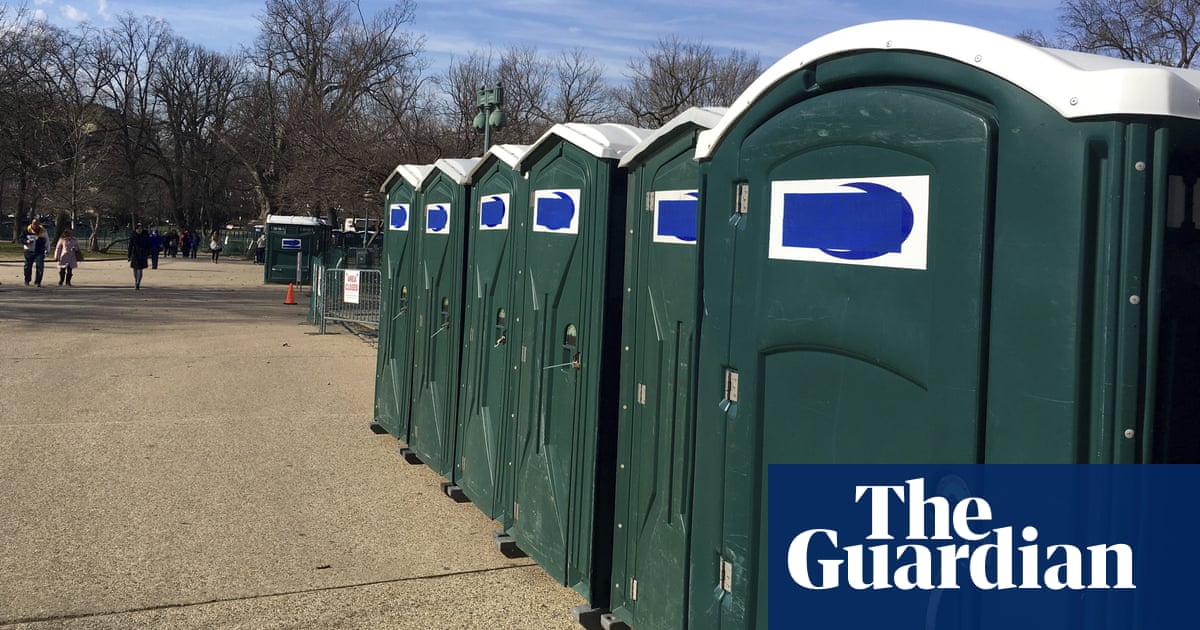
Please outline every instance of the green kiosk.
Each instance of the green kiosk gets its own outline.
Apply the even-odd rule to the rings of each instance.
[[[623,243],[626,185],[616,161],[649,135],[650,131],[624,125],[567,123],[553,126],[520,159],[515,170],[527,178],[530,202],[514,219],[526,224],[524,252],[520,252],[521,302],[516,311],[521,319],[521,346],[512,350],[519,375],[513,466],[513,497],[508,535],[550,575],[584,595],[592,606],[575,610],[578,615],[599,615],[608,602],[611,567],[612,519],[622,288]]]
[[[837,463],[1150,463],[1200,460],[1200,361],[1197,357],[1200,267],[1195,189],[1200,163],[1200,73],[1043,48],[970,27],[924,20],[863,24],[822,37],[786,56],[751,85],[717,126],[700,137],[703,302],[697,400],[697,447],[688,627],[696,630],[767,628],[767,477],[770,464]],[[925,619],[896,619],[895,627],[931,627]],[[1077,627],[1068,615],[1058,627]],[[939,627],[961,627],[942,617]]]
[[[511,470],[517,374],[513,360],[513,349],[521,347],[520,317],[515,314],[514,303],[521,297],[517,286],[519,254],[523,249],[525,223],[514,220],[514,206],[526,204],[528,195],[525,179],[512,168],[529,147],[525,145],[493,145],[467,175],[471,193],[470,213],[467,218],[467,252],[461,385],[458,404],[458,435],[455,447],[453,486],[488,516],[507,528],[511,502]],[[504,540],[497,537],[502,551],[509,552]]]
[[[387,195],[387,227],[384,237],[381,271],[381,302],[377,357],[373,431],[387,433],[405,442],[409,439],[411,379],[414,316],[410,306],[410,295],[414,287],[417,241],[412,228],[414,210],[419,202],[418,187],[433,167],[428,165],[398,165],[379,190]]]
[[[629,175],[625,239],[625,286],[633,289],[624,295],[615,505],[611,615],[640,630],[682,628],[687,616],[686,584],[693,467],[695,362],[697,353],[699,166],[693,156],[699,132],[716,126],[725,110],[721,108],[690,108],[667,123],[623,156],[619,164]]]
[[[463,297],[468,197],[467,174],[479,159],[442,159],[435,162],[420,184],[420,201],[414,225],[418,246],[415,262],[412,307],[416,322],[413,326],[412,410],[406,459],[412,462],[412,455],[449,480],[452,476],[452,463],[457,425],[456,407],[458,399],[463,327]]]

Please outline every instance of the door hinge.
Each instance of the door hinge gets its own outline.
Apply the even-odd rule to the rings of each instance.
[[[639,383],[637,387],[637,400],[638,404],[645,405],[646,403],[646,394],[647,392],[645,384],[641,384]]]
[[[645,195],[645,211],[649,213],[654,212],[655,195],[655,191],[647,191]]]
[[[728,367],[725,371],[724,390],[724,400],[735,403],[738,402],[739,376],[737,371]]]
[[[721,558],[719,573],[720,588],[727,592],[732,593],[733,567],[732,562]]]
[[[736,189],[736,195],[735,212],[738,214],[747,214],[748,210],[749,196],[749,186],[747,182],[742,182],[737,184]]]
[[[519,504],[518,502],[514,502],[513,507],[513,516],[514,520],[518,518],[519,512]]]
[[[636,578],[631,580],[630,592],[630,596],[632,601],[636,601],[638,598],[638,583]]]

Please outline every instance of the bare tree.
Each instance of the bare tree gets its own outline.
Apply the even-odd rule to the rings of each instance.
[[[161,104],[151,82],[173,38],[170,28],[165,22],[151,17],[137,18],[130,14],[119,17],[117,26],[102,32],[99,51],[101,67],[107,69],[107,76],[102,80],[100,101],[109,111],[110,124],[104,130],[115,142],[120,169],[111,184],[120,196],[122,209],[132,223],[142,216],[156,217],[161,214],[159,190],[152,190],[152,175],[150,171],[155,165],[151,157],[156,150],[155,145],[159,138],[159,119]]]
[[[222,193],[227,192],[234,163],[231,156],[219,139],[229,119],[234,95],[243,78],[239,70],[242,60],[208,50],[177,38],[170,43],[154,76],[154,89],[161,106],[165,124],[157,158],[160,166],[157,174],[167,187],[173,221],[180,226],[198,226],[206,216],[222,224],[235,209],[231,197]]]
[[[109,80],[110,73],[101,63],[101,53],[95,31],[85,25],[76,34],[58,30],[46,31],[48,37],[52,37],[54,52],[36,67],[36,81],[50,88],[50,106],[44,114],[52,120],[57,139],[54,145],[59,155],[46,167],[54,173],[57,185],[47,188],[46,195],[73,226],[86,217],[94,230],[98,221],[97,207],[106,196],[106,187],[102,185],[111,164],[112,147],[109,141],[111,135],[100,131],[109,117],[108,111],[100,105],[101,86]]]
[[[445,91],[446,105],[443,114],[451,141],[444,147],[447,153],[455,155],[478,155],[482,145],[472,129],[472,123],[477,112],[478,90],[500,84],[504,91],[504,103],[501,108],[507,118],[507,125],[494,133],[495,143],[532,143],[553,125],[562,122],[600,122],[610,117],[614,110],[610,87],[598,62],[581,49],[568,50],[547,61],[535,47],[516,46],[505,49],[497,62],[492,51],[470,51],[466,57],[452,63],[441,81]]]
[[[736,49],[726,56],[719,55],[712,47],[697,41],[682,40],[675,35],[660,38],[655,48],[642,50],[642,58],[631,59],[628,64],[628,84],[616,90],[622,108],[639,124],[656,127],[660,126],[691,106],[727,106],[762,72],[759,57]]]
[[[563,52],[556,58],[553,65],[557,82],[553,116],[556,122],[579,122],[592,123],[604,121],[611,117],[614,110],[610,87],[605,82],[602,69],[598,62],[579,47]]]
[[[251,61],[259,68],[239,114],[239,139],[231,143],[252,177],[262,216],[270,212],[295,211],[316,212],[358,198],[378,185],[387,172],[375,172],[376,165],[359,159],[367,104],[387,103],[391,97],[380,93],[394,89],[398,77],[404,77],[422,44],[420,39],[402,30],[413,18],[412,0],[398,1],[369,18],[363,15],[358,0],[268,0]]]
[[[14,240],[19,226],[37,212],[42,192],[54,184],[61,158],[59,147],[62,129],[54,115],[56,88],[47,78],[44,68],[53,66],[62,31],[30,17],[25,11],[4,14],[11,21],[0,23],[0,88],[0,149],[3,160],[0,164],[0,193],[11,183],[15,184]]]
[[[497,134],[497,142],[524,144],[532,143],[550,126],[554,123],[555,117],[552,111],[552,68],[540,55],[536,47],[518,46],[506,49],[497,68],[498,80],[504,86],[505,103],[502,108],[508,119],[507,126]]]
[[[1062,47],[1081,51],[1108,55],[1146,63],[1185,68],[1193,66],[1200,43],[1200,0],[1063,0],[1061,8],[1059,35],[1062,41],[1053,44]],[[1022,33],[1022,38],[1039,44],[1048,43],[1045,37],[1035,31]]]
[[[494,84],[499,73],[492,51],[468,51],[465,57],[452,60],[445,73],[439,80],[445,96],[440,113],[443,123],[444,139],[437,148],[436,155],[430,155],[430,161],[446,156],[458,157],[478,154],[482,141],[477,138],[473,129],[473,121],[478,111],[478,90]],[[507,111],[513,108],[507,103],[503,109]],[[509,90],[506,86],[506,97]]]

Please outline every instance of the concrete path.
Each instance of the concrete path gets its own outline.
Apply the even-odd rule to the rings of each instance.
[[[262,284],[262,267],[238,261],[166,259],[146,274],[141,291],[133,290],[131,272],[124,261],[87,261],[78,270],[73,287],[57,287],[57,271],[49,264],[44,288],[24,287],[20,262],[0,264],[0,628],[254,628],[578,628],[568,610],[584,600],[556,583],[528,559],[506,560],[494,547],[490,532],[498,528],[470,504],[455,504],[439,492],[440,477],[397,456],[395,439],[370,433],[376,351],[348,332],[321,336],[306,322],[307,294],[294,306],[283,305],[286,286]]]

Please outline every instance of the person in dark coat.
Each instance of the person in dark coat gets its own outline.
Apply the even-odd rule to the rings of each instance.
[[[149,266],[148,259],[150,255],[151,245],[149,236],[141,223],[135,226],[134,231],[129,240],[128,259],[133,272],[135,283],[135,289],[139,290],[144,270]]]
[[[47,231],[41,224],[39,219],[35,215],[23,235],[22,242],[24,257],[24,280],[27,287],[33,279],[37,287],[41,287],[44,274],[44,263],[46,254],[48,250],[48,238]],[[32,275],[36,268],[36,276]]]

